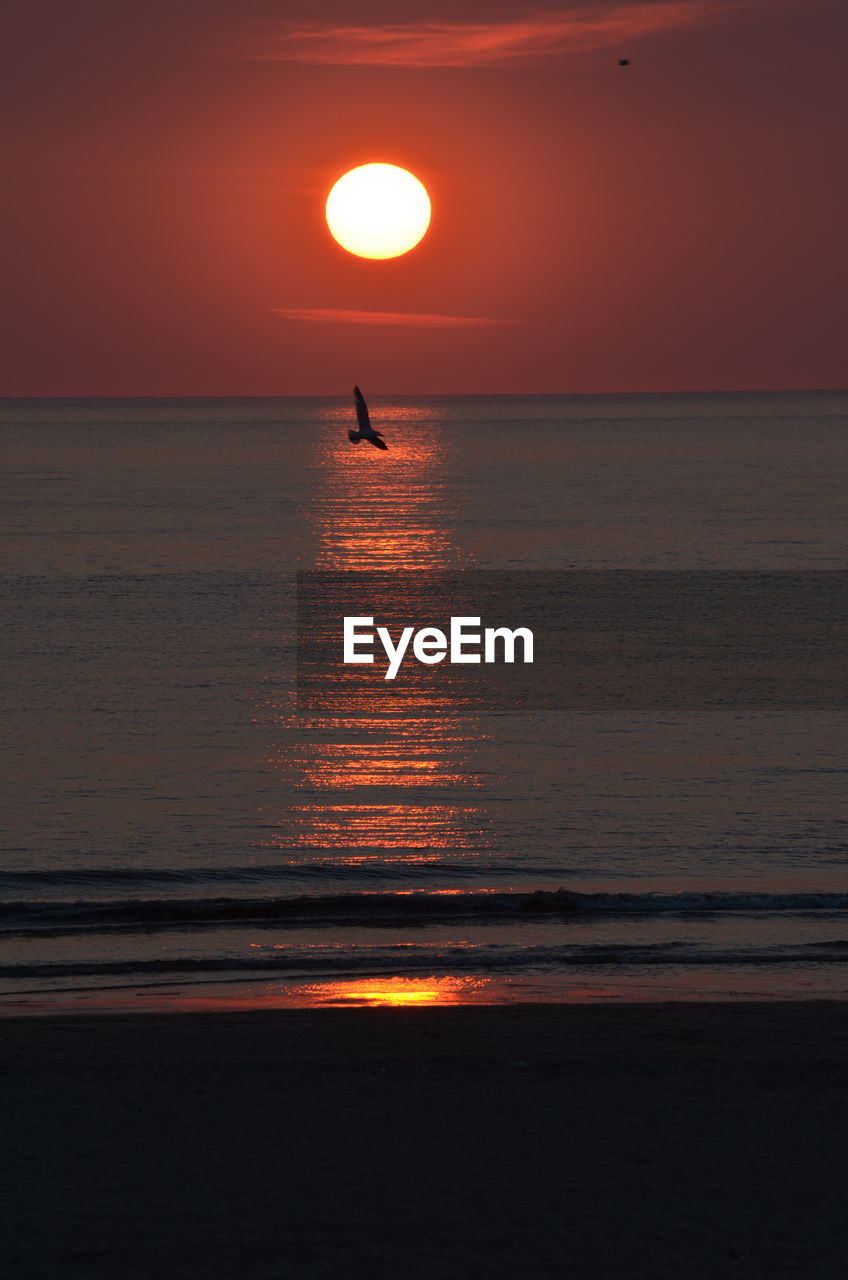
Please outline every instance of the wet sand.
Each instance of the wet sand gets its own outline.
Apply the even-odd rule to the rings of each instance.
[[[9,1279],[313,1280],[344,1278],[632,1278],[794,1277],[821,1280],[848,1274],[846,1139],[848,1135],[848,1005],[825,1001],[799,1003],[345,1009],[10,1018],[0,1022],[4,1183],[2,1236]]]

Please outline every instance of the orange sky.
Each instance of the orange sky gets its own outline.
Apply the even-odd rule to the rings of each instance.
[[[13,0],[1,79],[7,137],[4,210],[5,300],[0,395],[250,395],[347,393],[355,380],[379,394],[838,387],[848,384],[846,365],[846,9],[838,0],[671,0],[667,3],[447,4],[344,3],[256,0],[147,0],[145,5],[99,0],[45,7]],[[410,255],[381,263],[356,259],[332,242],[322,216],[328,188],[345,169],[374,159],[402,164],[424,180],[434,204],[431,231]]]

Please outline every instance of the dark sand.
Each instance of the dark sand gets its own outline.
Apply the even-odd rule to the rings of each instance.
[[[800,1004],[541,1006],[317,1010],[13,1019],[1,1022],[3,1118],[3,1271],[8,1280],[61,1277],[226,1280],[309,1278],[647,1277],[821,1278],[848,1276],[848,1155],[846,1121],[848,1005],[813,1001]]]

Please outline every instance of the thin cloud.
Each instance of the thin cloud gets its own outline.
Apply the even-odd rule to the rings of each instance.
[[[651,33],[695,23],[715,12],[715,0],[669,0],[633,5],[616,4],[548,11],[511,20],[474,22],[448,21],[349,26],[322,23],[288,24],[277,30],[264,49],[254,51],[253,56],[260,59],[335,65],[365,65],[411,67],[467,67],[526,63],[548,56],[624,44]]]
[[[501,324],[506,322],[498,319],[419,313],[382,312],[326,308],[274,308],[275,314],[289,320],[325,323],[397,326],[413,326],[429,328],[442,327],[460,327]]]

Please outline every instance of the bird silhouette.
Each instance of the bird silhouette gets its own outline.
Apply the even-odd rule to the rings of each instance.
[[[366,440],[375,447],[385,451],[388,447],[385,443],[381,434],[372,428],[367,405],[359,387],[354,386],[354,395],[359,431],[348,431],[348,436],[350,441],[357,444],[362,440]]]

